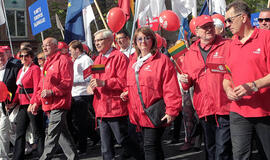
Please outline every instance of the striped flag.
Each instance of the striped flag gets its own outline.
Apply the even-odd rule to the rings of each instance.
[[[105,71],[105,65],[103,64],[97,64],[95,65],[91,65],[83,71],[83,75],[84,79],[85,79],[91,75],[91,74],[96,73],[104,73]]]
[[[172,47],[168,49],[169,54],[175,59],[179,58],[181,55],[187,52],[187,48],[184,41],[181,42]]]

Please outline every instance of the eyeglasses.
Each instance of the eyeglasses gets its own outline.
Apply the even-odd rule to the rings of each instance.
[[[144,39],[145,42],[147,42],[151,40],[151,37],[149,36],[145,36],[147,37],[138,37],[136,40],[141,43],[142,43]]]
[[[228,17],[225,21],[226,25],[228,22],[229,24],[233,23],[234,19],[239,16],[243,14],[240,14],[242,13],[238,14],[229,18]]]
[[[116,38],[116,40],[121,40],[127,38],[125,37],[120,37]]]
[[[94,40],[94,43],[100,42],[108,38],[100,38],[102,39],[98,39]]]
[[[29,57],[29,54],[25,54],[27,55],[19,55],[20,58],[24,58]]]
[[[47,43],[49,44],[41,45],[41,48],[47,47],[51,47],[51,43]]]
[[[261,23],[264,21],[266,22],[270,22],[270,18],[258,18],[258,22]]]

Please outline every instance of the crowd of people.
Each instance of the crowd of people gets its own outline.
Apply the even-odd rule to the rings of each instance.
[[[67,159],[73,160],[79,159],[79,155],[87,153],[87,139],[91,139],[93,146],[100,141],[102,158],[106,160],[111,160],[115,159],[114,143],[120,144],[123,151],[120,156],[121,160],[131,156],[137,160],[161,160],[165,158],[162,146],[162,136],[167,127],[173,127],[172,139],[171,143],[178,143],[180,136],[179,130],[183,119],[185,135],[185,143],[178,151],[185,151],[192,148],[200,150],[202,138],[204,140],[205,160],[245,160],[250,159],[252,148],[252,142],[256,142],[261,159],[270,159],[270,113],[268,97],[270,97],[270,8],[263,9],[258,17],[259,28],[251,26],[250,7],[244,1],[234,1],[227,6],[225,17],[221,15],[202,15],[192,19],[193,38],[184,42],[189,49],[176,60],[164,53],[164,48],[158,48],[156,34],[151,28],[144,26],[136,30],[132,40],[124,29],[115,35],[108,29],[98,30],[94,35],[94,44],[99,55],[95,57],[88,56],[89,48],[76,39],[68,44],[51,37],[46,38],[42,43],[42,52],[35,55],[30,43],[26,42],[22,43],[16,59],[12,57],[9,46],[0,46],[0,81],[4,82],[8,89],[13,95],[10,101],[0,102],[0,159],[10,159],[11,147],[13,151],[12,159],[21,160],[31,151],[36,150],[38,156],[41,160],[52,159],[60,146]],[[160,118],[161,124],[156,126],[146,109],[164,106],[165,114]],[[84,71],[93,66],[105,66],[97,72],[92,69],[91,75],[85,78]],[[226,26],[234,36],[227,38]],[[11,120],[11,114],[16,116]],[[213,65],[219,67],[213,69]],[[14,133],[14,139],[10,133]]]

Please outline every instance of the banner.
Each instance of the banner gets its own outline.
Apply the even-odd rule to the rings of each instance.
[[[30,20],[32,30],[32,34],[35,35],[51,27],[51,23],[50,18],[48,7],[47,0],[39,0],[34,3],[28,8]]]

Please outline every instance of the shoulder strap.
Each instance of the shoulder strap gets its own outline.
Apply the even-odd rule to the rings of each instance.
[[[136,83],[137,85],[138,92],[142,106],[144,110],[146,109],[145,106],[145,104],[144,104],[141,92],[139,82],[139,73],[137,72],[135,72]]]

